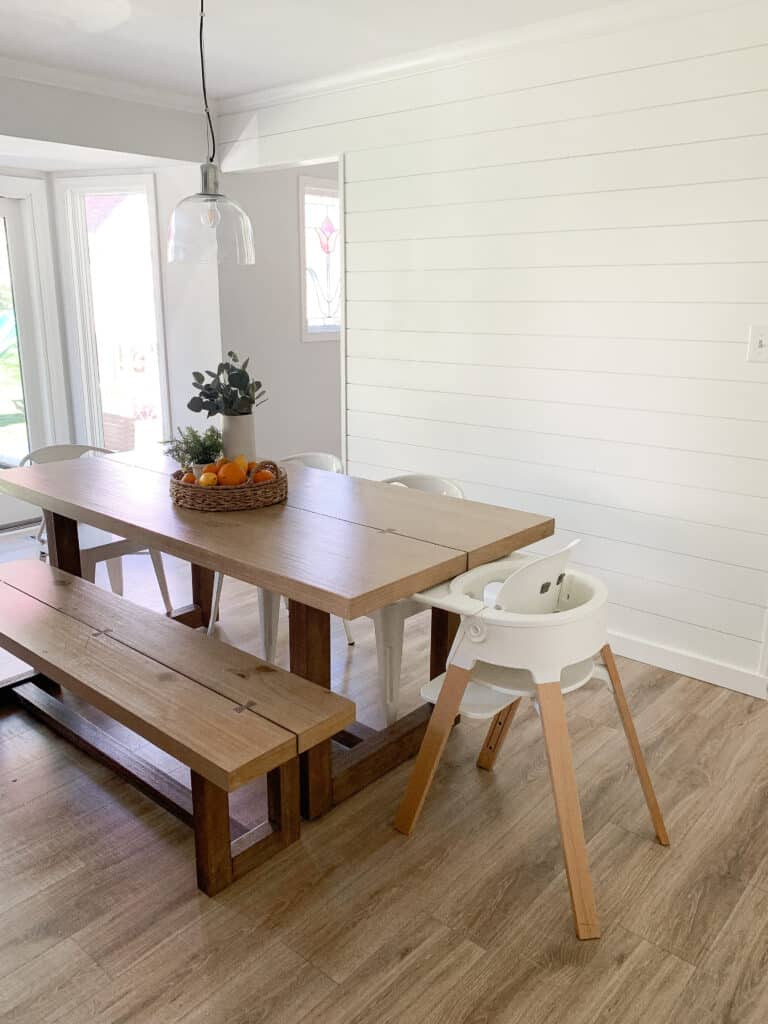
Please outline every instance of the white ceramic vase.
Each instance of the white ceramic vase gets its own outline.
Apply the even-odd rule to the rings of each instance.
[[[241,454],[246,455],[250,461],[255,458],[255,434],[252,414],[233,416],[222,416],[223,456],[228,459],[233,459]]]

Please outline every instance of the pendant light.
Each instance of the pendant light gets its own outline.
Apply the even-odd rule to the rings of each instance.
[[[209,148],[206,162],[200,165],[201,175],[201,191],[184,199],[174,209],[170,221],[167,254],[169,262],[198,263],[231,263],[246,265],[255,264],[255,251],[252,224],[247,214],[238,204],[221,193],[219,189],[219,168],[215,162],[216,144],[213,123],[208,104],[204,47],[204,0],[200,0],[199,45],[203,105],[206,122],[206,134]]]

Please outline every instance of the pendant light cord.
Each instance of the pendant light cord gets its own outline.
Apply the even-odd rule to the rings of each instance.
[[[213,123],[209,107],[207,91],[204,43],[204,21],[205,17],[204,0],[200,1],[199,44],[202,92],[206,121],[206,132],[209,148],[208,163],[214,163],[216,150],[216,143]]]

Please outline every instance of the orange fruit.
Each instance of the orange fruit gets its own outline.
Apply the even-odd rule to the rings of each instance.
[[[274,474],[271,470],[266,469],[262,469],[254,473],[252,479],[256,483],[272,481],[276,478]]]
[[[216,472],[224,464],[229,461],[224,456],[220,456],[215,462],[215,466]]]
[[[181,482],[187,484],[195,484],[196,480],[195,476],[193,472],[187,472],[181,477]]]
[[[200,486],[207,487],[217,486],[218,482],[218,479],[216,474],[212,472],[205,472],[200,477],[198,482]]]
[[[201,475],[206,474],[215,474],[219,471],[215,464],[210,464],[205,466],[203,470]]]
[[[218,474],[218,481],[221,485],[232,486],[242,485],[246,480],[246,473],[240,464],[236,462],[231,462],[221,467]]]
[[[247,471],[250,475],[251,474],[258,464],[258,462],[253,461],[249,461],[247,467]]]

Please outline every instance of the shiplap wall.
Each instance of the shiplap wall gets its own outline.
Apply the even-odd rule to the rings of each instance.
[[[768,364],[745,362],[748,326],[768,324],[768,5],[763,2],[459,63],[226,115],[222,120],[230,168],[345,154],[347,296],[347,439],[349,472],[378,477],[405,471],[438,473],[459,479],[469,497],[555,515],[561,540],[581,536],[580,563],[603,578],[611,591],[611,629],[619,652],[759,695],[765,695],[764,634],[768,594]]]

